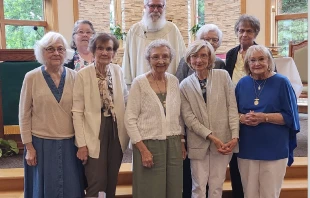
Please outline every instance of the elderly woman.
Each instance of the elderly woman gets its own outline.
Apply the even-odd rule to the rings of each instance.
[[[232,156],[232,152],[238,152],[237,144],[239,135],[239,125],[237,108],[234,91],[234,86],[227,71],[214,69],[215,56],[213,48],[210,43],[200,40],[198,40],[190,44],[185,54],[186,63],[196,72],[191,75],[182,81],[180,85],[182,106],[181,109],[183,119],[188,129],[187,134],[187,139],[188,157],[191,163],[192,181],[192,198],[201,198],[206,197],[206,185],[209,185],[208,198],[222,198],[222,187],[225,179],[227,166]]]
[[[87,66],[94,62],[94,58],[93,55],[88,49],[89,42],[91,38],[95,32],[94,28],[91,22],[87,20],[79,20],[75,22],[72,34],[71,48],[75,51],[72,59],[70,60],[66,66],[77,71],[78,71],[86,66]]]
[[[156,198],[178,198],[182,197],[182,160],[186,155],[183,136],[183,128],[180,116],[180,108],[181,104],[178,80],[172,75],[166,72],[174,56],[174,51],[167,41],[160,39],[150,43],[146,50],[145,57],[151,67],[150,71],[135,78],[132,84],[127,105],[125,116],[125,126],[133,144],[133,197],[138,198],[143,198],[147,197]]]
[[[239,40],[239,45],[236,47],[228,51],[226,57],[226,63],[225,70],[227,70],[235,86],[241,78],[246,75],[244,68],[244,57],[248,48],[253,45],[256,45],[255,40],[260,31],[260,23],[258,19],[254,16],[244,14],[239,17],[235,24],[234,29],[235,33]],[[233,197],[238,198],[242,198],[244,197],[242,185],[239,171],[237,163],[237,158],[236,154],[234,154],[230,163],[230,171],[231,181],[232,185]]]
[[[107,198],[114,198],[115,194],[118,174],[124,152],[127,147],[129,139],[125,129],[124,122],[125,105],[128,94],[127,87],[124,81],[120,66],[111,63],[112,58],[116,52],[119,46],[117,39],[111,34],[101,33],[94,36],[90,42],[89,47],[89,51],[95,56],[95,62],[87,67],[78,72],[73,92],[73,105],[72,109],[73,115],[73,121],[78,149],[77,156],[85,165],[85,173],[88,184],[86,191],[86,197],[97,197],[99,192],[104,191]]]
[[[198,31],[196,35],[196,40],[202,40],[207,41],[211,44],[215,51],[221,46],[222,40],[222,31],[214,24],[204,24]],[[188,66],[183,57],[180,61],[176,74],[176,76],[179,80],[180,82],[188,76],[195,72],[189,67]],[[224,61],[216,56],[214,69],[224,69],[225,65]]]
[[[50,32],[43,36],[43,38],[37,42],[34,50],[36,58],[42,66],[31,71],[26,74],[22,87],[20,96],[19,113],[19,123],[22,142],[25,146],[24,155],[25,159],[24,164],[25,181],[24,188],[24,194],[25,198],[41,197],[83,197],[83,189],[80,181],[78,164],[78,160],[75,153],[77,149],[74,144],[74,133],[71,110],[73,95],[73,88],[76,72],[63,66],[66,55],[66,51],[69,47],[64,37],[58,33]]]
[[[278,198],[280,194],[282,184],[286,170],[286,165],[291,165],[293,161],[293,150],[296,146],[296,134],[300,129],[296,97],[292,87],[288,79],[281,75],[273,72],[275,67],[273,59],[267,48],[260,45],[250,46],[245,57],[244,69],[247,75],[238,82],[236,89],[236,94],[238,109],[240,117],[240,150],[238,156],[238,161],[244,192],[246,198],[267,197]]]

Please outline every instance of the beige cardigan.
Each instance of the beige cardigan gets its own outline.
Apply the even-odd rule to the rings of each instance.
[[[99,134],[101,121],[101,102],[95,68],[94,63],[78,71],[74,86],[73,93],[73,105],[72,109],[73,117],[73,123],[75,131],[76,143],[78,147],[88,146],[89,156],[93,158],[99,158],[100,146]],[[128,95],[127,87],[124,81],[121,69],[118,65],[113,64],[109,64],[112,77],[114,110],[116,115],[119,138],[123,153],[128,146],[129,138],[125,129],[124,122],[125,105]]]
[[[180,85],[181,95],[181,110],[182,116],[187,127],[188,155],[190,159],[203,159],[210,145],[210,140],[205,139],[211,132],[224,143],[228,142],[233,138],[239,138],[239,119],[235,96],[235,88],[227,71],[223,70],[214,69],[209,73],[207,85],[207,105],[204,101],[199,82],[194,73],[182,81]],[[235,147],[234,152],[238,152],[238,147]]]
[[[28,72],[25,76],[21,90],[19,106],[19,122],[21,137],[23,144],[32,142],[32,135],[44,139],[67,139],[73,137],[74,135],[71,110],[72,106],[72,93],[76,72],[65,67],[66,73],[65,83],[62,96],[60,102],[58,103],[45,80],[40,67]]]

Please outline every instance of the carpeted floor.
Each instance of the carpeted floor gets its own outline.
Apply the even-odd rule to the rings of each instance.
[[[297,137],[298,145],[294,152],[295,157],[306,157],[308,152],[308,114],[300,114],[300,120],[301,130],[298,134]],[[0,158],[0,169],[3,168],[22,168],[23,166],[23,156],[21,155],[16,155],[18,156],[14,156],[6,158]],[[124,155],[123,159],[123,163],[130,163],[132,160],[132,151],[131,149],[127,149]]]

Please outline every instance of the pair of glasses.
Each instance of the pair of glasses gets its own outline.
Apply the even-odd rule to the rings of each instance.
[[[267,59],[263,57],[262,57],[258,59],[250,59],[249,62],[252,66],[253,65],[257,62],[260,64],[261,64],[265,63]]]
[[[244,34],[246,32],[248,34],[253,34],[255,31],[251,29],[246,29],[248,30],[243,29],[239,29],[238,32],[240,34]]]
[[[87,34],[85,35],[90,36],[94,33],[90,31],[84,31],[80,30],[74,33],[76,33],[77,34],[83,36],[81,35]]]
[[[155,56],[150,58],[154,61],[157,61],[162,60],[166,62],[170,60],[170,57],[168,56],[158,57],[160,56]]]
[[[56,50],[59,54],[63,54],[66,50],[66,49],[62,47],[57,48],[51,47],[46,48],[44,49],[49,53],[54,53]]]
[[[190,57],[195,60],[197,60],[199,58],[202,60],[206,60],[210,57],[206,54],[203,54],[199,55],[195,54],[191,54]]]
[[[206,38],[208,39],[203,39],[204,41],[208,41],[210,43],[218,43],[219,39],[217,38]]]
[[[150,9],[151,10],[155,10],[156,7],[157,9],[158,10],[162,10],[163,9],[165,5],[159,4],[155,5],[157,4],[147,4],[147,5]]]
[[[96,51],[100,52],[101,53],[105,51],[108,53],[113,53],[113,48],[112,47],[108,47],[106,48],[102,47],[98,46],[100,47],[96,47]]]

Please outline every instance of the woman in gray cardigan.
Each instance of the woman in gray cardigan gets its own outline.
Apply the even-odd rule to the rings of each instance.
[[[206,190],[205,185],[209,185],[208,198],[222,198],[222,188],[225,178],[227,166],[231,158],[233,152],[239,151],[237,145],[239,134],[239,123],[238,114],[234,90],[234,86],[227,71],[223,70],[213,70],[215,60],[215,56],[213,48],[209,42],[198,40],[189,45],[185,55],[185,61],[195,72],[181,82],[180,86],[181,92],[181,112],[186,125],[188,128],[188,156],[191,160],[192,181],[192,197],[196,198],[206,197]]]

